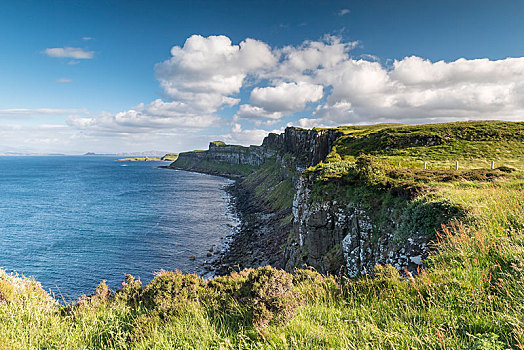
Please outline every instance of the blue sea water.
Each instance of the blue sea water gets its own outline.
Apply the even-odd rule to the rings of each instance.
[[[82,294],[90,294],[101,281],[106,280],[111,289],[119,288],[126,272],[147,283],[152,279],[154,271],[178,269],[186,273],[204,273],[201,263],[210,258],[206,256],[211,246],[223,247],[224,237],[231,234],[238,222],[230,208],[228,194],[223,190],[231,181],[220,177],[182,171],[158,168],[164,162],[118,162],[112,157],[90,156],[48,156],[44,157],[0,157],[0,267],[9,272],[15,271],[38,280],[45,288],[66,301],[73,300]]]

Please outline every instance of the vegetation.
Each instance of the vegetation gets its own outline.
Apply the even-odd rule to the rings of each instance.
[[[216,147],[222,147],[226,146],[226,143],[222,141],[213,141],[209,143],[211,144],[209,145],[212,145]]]
[[[161,272],[146,286],[128,275],[119,290],[112,292],[102,282],[92,295],[72,304],[60,305],[33,280],[0,272],[0,349],[92,349],[201,349],[524,349],[524,204],[523,123],[484,122],[418,126],[383,125],[367,127],[345,127],[339,129],[344,133],[325,162],[307,170],[306,175],[314,181],[313,195],[358,201],[375,209],[379,221],[381,212],[395,207],[405,215],[400,233],[425,226],[428,216],[451,215],[457,219],[448,226],[424,228],[434,234],[434,248],[423,269],[413,276],[409,271],[400,272],[390,266],[377,266],[374,274],[351,280],[342,276],[324,276],[305,268],[291,274],[268,267],[247,270],[207,280],[177,272]],[[291,158],[285,158],[282,166],[270,161],[244,181],[278,210],[291,207],[288,201],[289,181],[294,175]],[[459,171],[451,169],[458,158],[461,166]],[[497,169],[490,169],[491,159],[496,159]],[[431,162],[427,170],[423,168],[423,161]]]
[[[376,232],[394,233],[396,241],[401,245],[414,233],[422,233],[431,240],[442,224],[447,225],[455,221],[470,223],[474,220],[471,215],[474,206],[469,203],[467,197],[490,186],[496,186],[502,190],[514,190],[522,187],[524,174],[524,123],[496,122],[489,121],[420,125],[383,124],[368,126],[340,127],[341,136],[336,141],[326,160],[310,168],[303,174],[311,184],[313,201],[335,200],[339,203],[351,204],[365,209],[376,227]],[[460,190],[463,194],[460,200],[453,194]]]
[[[299,270],[293,275],[270,268],[251,269],[205,281],[194,275],[185,275],[175,272],[162,272],[149,284],[144,287],[130,276],[126,277],[122,288],[111,294],[102,283],[93,296],[82,298],[78,303],[61,307],[41,290],[36,282],[6,274],[1,274],[0,343],[6,348],[137,348],[205,348],[228,349],[255,348],[290,348],[405,349],[414,348],[443,349],[521,349],[524,343],[524,198],[521,191],[489,186],[480,191],[475,191],[475,203],[484,203],[474,211],[478,219],[475,224],[446,227],[439,232],[438,249],[429,259],[428,268],[415,277],[387,266],[376,268],[375,275],[353,280],[322,276],[310,270]],[[459,188],[453,195],[458,199],[464,194]]]
[[[233,164],[222,162],[208,161],[210,160],[188,157],[179,157],[170,167],[193,171],[202,172],[226,176],[245,176],[250,174],[258,168],[247,164]]]
[[[277,211],[291,210],[294,192],[294,187],[292,183],[292,178],[298,176],[295,166],[291,157],[287,155],[283,157],[282,164],[273,159],[268,161],[258,170],[250,174],[243,182],[244,187],[253,188],[257,198],[277,213]]]
[[[178,153],[167,153],[160,159],[163,161],[168,161],[172,162],[177,160],[178,156]]]
[[[117,159],[117,161],[159,161],[163,160],[159,157],[135,157],[133,158],[125,158]]]

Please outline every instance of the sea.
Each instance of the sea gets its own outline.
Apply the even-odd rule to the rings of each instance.
[[[164,270],[198,274],[204,277],[210,276],[204,265],[210,261],[217,252],[223,250],[239,225],[239,221],[231,205],[231,199],[225,189],[232,181],[221,177],[158,167],[170,163],[151,161],[121,162],[110,156],[0,156],[0,268],[8,272],[35,279],[61,302],[72,302],[82,295],[90,295],[100,282],[105,281],[113,291],[120,287],[126,273],[133,275],[145,284],[153,278],[155,273]]]

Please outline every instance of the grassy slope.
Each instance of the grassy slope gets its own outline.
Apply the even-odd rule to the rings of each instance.
[[[460,204],[468,209],[468,221],[440,230],[437,249],[428,262],[428,268],[414,279],[387,267],[379,268],[376,275],[355,280],[336,280],[302,270],[294,276],[267,268],[206,281],[194,276],[164,273],[143,288],[129,278],[121,291],[111,297],[101,284],[95,296],[61,310],[41,291],[35,282],[4,274],[0,275],[0,348],[215,348],[219,349],[262,348],[316,349],[320,348],[375,349],[487,349],[524,348],[524,195],[522,157],[522,124],[505,124],[498,128],[491,123],[478,128],[515,131],[514,138],[504,136],[484,143],[464,143],[462,139],[451,139],[434,153],[432,147],[418,146],[405,149],[376,143],[378,126],[368,130],[346,128],[346,134],[369,134],[362,142],[374,157],[376,171],[359,178],[380,189],[413,185],[431,186],[434,195]],[[455,147],[472,151],[460,158],[467,171],[489,164],[484,154],[497,155],[497,163],[510,164],[518,171],[487,181],[461,175],[451,179],[432,180],[433,174],[418,167],[426,159],[442,167],[458,158]],[[354,181],[355,161],[359,155],[347,140],[340,140],[330,157],[331,165],[321,165],[308,171],[317,173],[320,186],[333,183],[342,186]],[[404,128],[417,133],[430,130],[441,136],[448,126],[431,127],[386,127],[386,134],[402,139]],[[399,178],[389,171],[399,158],[409,166],[408,170],[416,179]]]
[[[216,162],[194,158],[180,157],[169,166],[176,169],[182,169],[186,170],[226,176],[245,176],[250,174],[258,168],[256,167],[245,164],[231,164],[223,162]]]

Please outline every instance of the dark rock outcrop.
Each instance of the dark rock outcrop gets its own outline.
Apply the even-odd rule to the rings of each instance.
[[[399,269],[407,268],[411,271],[416,271],[417,267],[421,266],[423,258],[427,257],[427,236],[425,232],[414,231],[400,241],[395,236],[401,227],[401,223],[392,209],[377,223],[375,219],[376,215],[357,203],[350,203],[333,200],[312,199],[311,192],[312,185],[307,177],[303,177],[298,183],[293,205],[293,227],[295,242],[286,248],[287,270],[303,264],[314,267],[322,273],[338,273],[342,267],[346,269],[348,275],[352,277],[371,272],[377,264],[390,264]]]
[[[247,147],[235,145],[227,145],[223,142],[215,141],[210,143],[208,150],[187,152],[180,153],[177,160],[169,167],[202,172],[207,172],[220,175],[238,175],[247,175],[249,171],[261,166],[268,160],[276,158],[285,154],[289,154],[293,156],[298,166],[304,168],[316,164],[324,159],[330,151],[335,140],[340,136],[339,132],[333,129],[306,130],[292,127],[288,127],[283,134],[269,134],[264,140],[261,146],[251,146]],[[221,173],[208,163],[216,163],[246,166],[252,167],[252,169],[245,169],[231,168]]]
[[[427,233],[412,229],[407,234],[397,235],[403,223],[398,212],[383,210],[380,224],[373,210],[350,198],[335,200],[311,195],[316,181],[301,173],[307,168],[325,160],[335,142],[342,134],[336,129],[319,129],[307,130],[290,127],[281,134],[269,134],[260,146],[245,147],[225,144],[219,141],[211,142],[208,150],[182,153],[170,167],[232,177],[246,181],[237,181],[233,190],[243,223],[240,231],[230,244],[230,249],[214,263],[217,274],[227,273],[232,267],[256,267],[268,264],[289,270],[306,265],[311,266],[324,273],[336,273],[344,268],[351,277],[371,272],[376,264],[390,264],[400,269],[407,268],[415,271],[427,255]],[[294,197],[292,203],[277,209],[272,204],[285,196]],[[439,144],[440,139],[432,137],[412,143]],[[279,192],[286,180],[292,191]],[[272,169],[266,164],[274,164]]]

